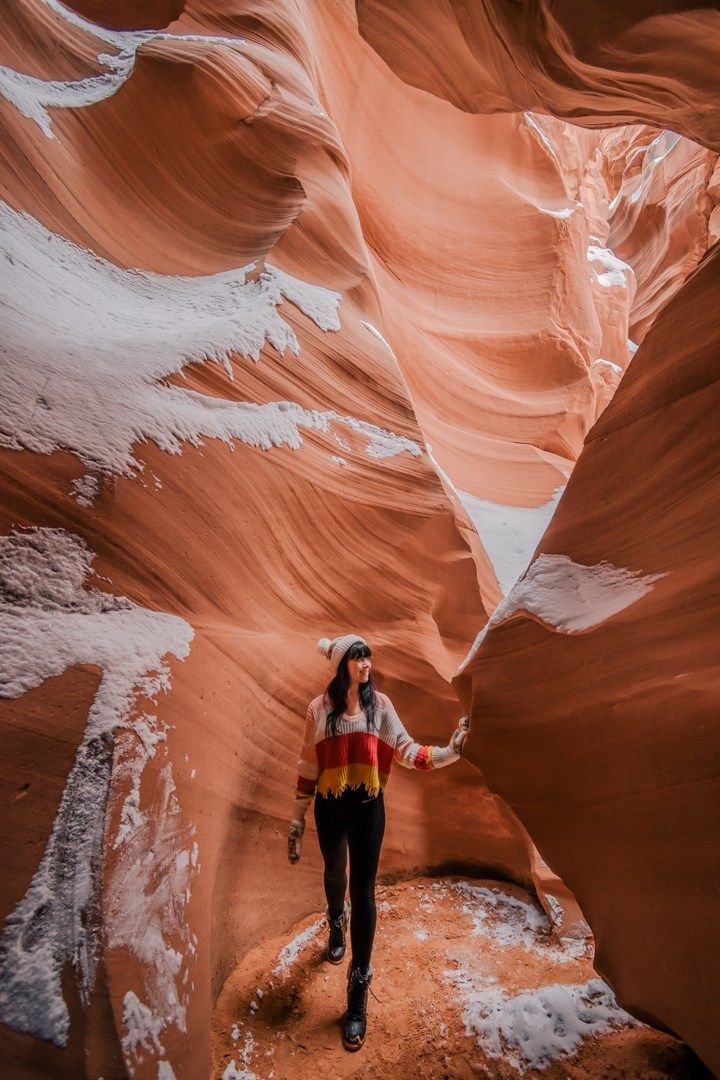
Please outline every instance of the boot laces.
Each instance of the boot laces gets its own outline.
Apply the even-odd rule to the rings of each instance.
[[[338,949],[345,944],[344,929],[342,922],[331,921],[328,940],[328,946],[332,949]]]
[[[348,1019],[355,1020],[363,1020],[365,1011],[367,990],[369,986],[369,980],[358,976],[350,979],[348,998],[348,1006],[347,1013]]]

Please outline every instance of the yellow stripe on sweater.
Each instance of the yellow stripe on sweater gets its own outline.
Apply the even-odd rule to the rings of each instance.
[[[324,796],[330,794],[337,796],[346,788],[357,788],[364,784],[370,796],[374,796],[384,789],[388,779],[388,774],[383,774],[379,772],[377,765],[350,763],[348,765],[327,769],[322,772],[318,780],[317,793]]]

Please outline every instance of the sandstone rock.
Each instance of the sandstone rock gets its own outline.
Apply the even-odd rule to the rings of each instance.
[[[717,736],[712,719],[717,709],[717,675],[713,628],[717,623],[717,496],[717,445],[708,421],[718,407],[717,355],[718,335],[713,309],[720,271],[718,252],[711,252],[655,321],[613,400],[590,435],[526,581],[543,559],[567,558],[581,568],[586,591],[602,566],[630,571],[636,578],[615,579],[615,613],[600,608],[596,592],[575,592],[566,574],[544,593],[520,581],[515,614],[489,632],[464,674],[472,676],[474,709],[466,756],[482,765],[489,784],[514,808],[550,865],[571,888],[595,933],[597,969],[610,981],[622,1004],[644,1020],[679,1033],[715,1071],[718,1067],[718,959],[713,900],[717,889]],[[570,614],[580,595],[587,623],[574,625]],[[628,592],[643,577],[652,587]]]
[[[717,13],[700,9],[624,23],[601,48],[565,4],[530,34],[525,10],[503,10],[503,29],[460,23],[453,4],[423,6],[411,23],[403,6],[359,4],[360,32],[351,4],[156,2],[21,0],[0,12],[0,130],[3,344],[0,409],[2,606],[0,661],[7,814],[2,989],[3,1046],[15,1076],[159,1077],[208,1075],[212,1005],[236,961],[322,904],[318,862],[287,866],[284,837],[304,708],[327,678],[314,639],[355,626],[372,641],[382,684],[416,739],[444,743],[462,710],[451,679],[475,636],[527,561],[594,423],[631,358],[627,329],[675,311],[671,297],[716,232],[714,154],[679,139],[662,167],[643,179],[659,123],[719,148],[702,63],[713,56]],[[625,860],[647,855],[635,897],[652,895],[661,830],[637,812],[655,842],[640,850],[608,824],[603,872],[573,845],[585,814],[545,793],[529,814],[531,784],[564,776],[563,748],[575,747],[569,778],[583,789],[599,764],[553,719],[543,777],[534,774],[532,737],[500,727],[541,669],[532,644],[476,687],[472,760],[433,776],[394,775],[382,872],[393,877],[457,866],[535,887],[548,913],[583,931],[572,888],[599,937],[603,969],[632,1011],[673,1027],[708,1057],[706,1018],[687,982],[668,992],[669,967],[648,966],[661,918],[624,954],[623,919],[601,906]],[[618,493],[616,517],[655,557],[617,562],[648,580],[602,579],[598,601],[622,627],[666,595],[675,542],[649,528],[644,513],[678,489],[623,436],[613,473],[628,478],[622,455],[637,464],[637,486]],[[676,352],[658,351],[643,369],[661,408],[689,386],[695,360],[673,371]],[[672,329],[710,350],[711,326],[684,290]],[[564,699],[572,676],[554,656],[538,678],[547,701]],[[613,538],[597,520],[570,553],[614,557]],[[518,620],[495,628],[457,687],[486,667]],[[591,523],[602,508],[600,481],[573,478],[572,488]],[[669,42],[637,91],[637,48]],[[626,638],[617,642],[630,679],[653,681]],[[684,846],[694,897],[705,855],[701,838]],[[675,960],[686,973],[706,941],[678,936]],[[671,777],[665,757],[653,765],[648,806]],[[571,127],[569,116],[592,127],[633,122],[621,136]],[[670,605],[691,647],[697,623]],[[603,657],[594,676],[605,691],[613,684]],[[654,427],[644,439],[646,457],[663,439]],[[617,588],[645,595],[618,608]],[[661,638],[652,664],[665,664]],[[437,66],[438,46],[454,63]]]

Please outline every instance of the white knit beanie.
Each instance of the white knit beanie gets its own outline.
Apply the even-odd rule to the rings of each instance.
[[[355,644],[367,645],[367,643],[363,638],[356,634],[351,633],[338,637],[333,640],[326,638],[321,638],[317,643],[318,650],[325,655],[331,664],[333,675],[337,673],[340,662],[350,648]]]

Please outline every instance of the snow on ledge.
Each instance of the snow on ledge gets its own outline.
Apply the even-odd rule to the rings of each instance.
[[[598,358],[591,364],[591,370],[595,368],[601,370],[611,372],[618,382],[622,377],[624,372],[622,367],[612,361],[602,358]]]
[[[565,220],[569,218],[576,212],[582,208],[582,203],[576,202],[569,205],[556,208],[547,207],[537,204],[537,208],[540,212],[561,220]]]
[[[640,600],[664,574],[645,575],[604,562],[591,566],[575,563],[566,555],[541,554],[498,606],[475,640],[467,656],[458,669],[457,675],[463,671],[476,655],[489,630],[522,612],[531,613],[548,626],[562,633],[571,634],[594,628]]]

